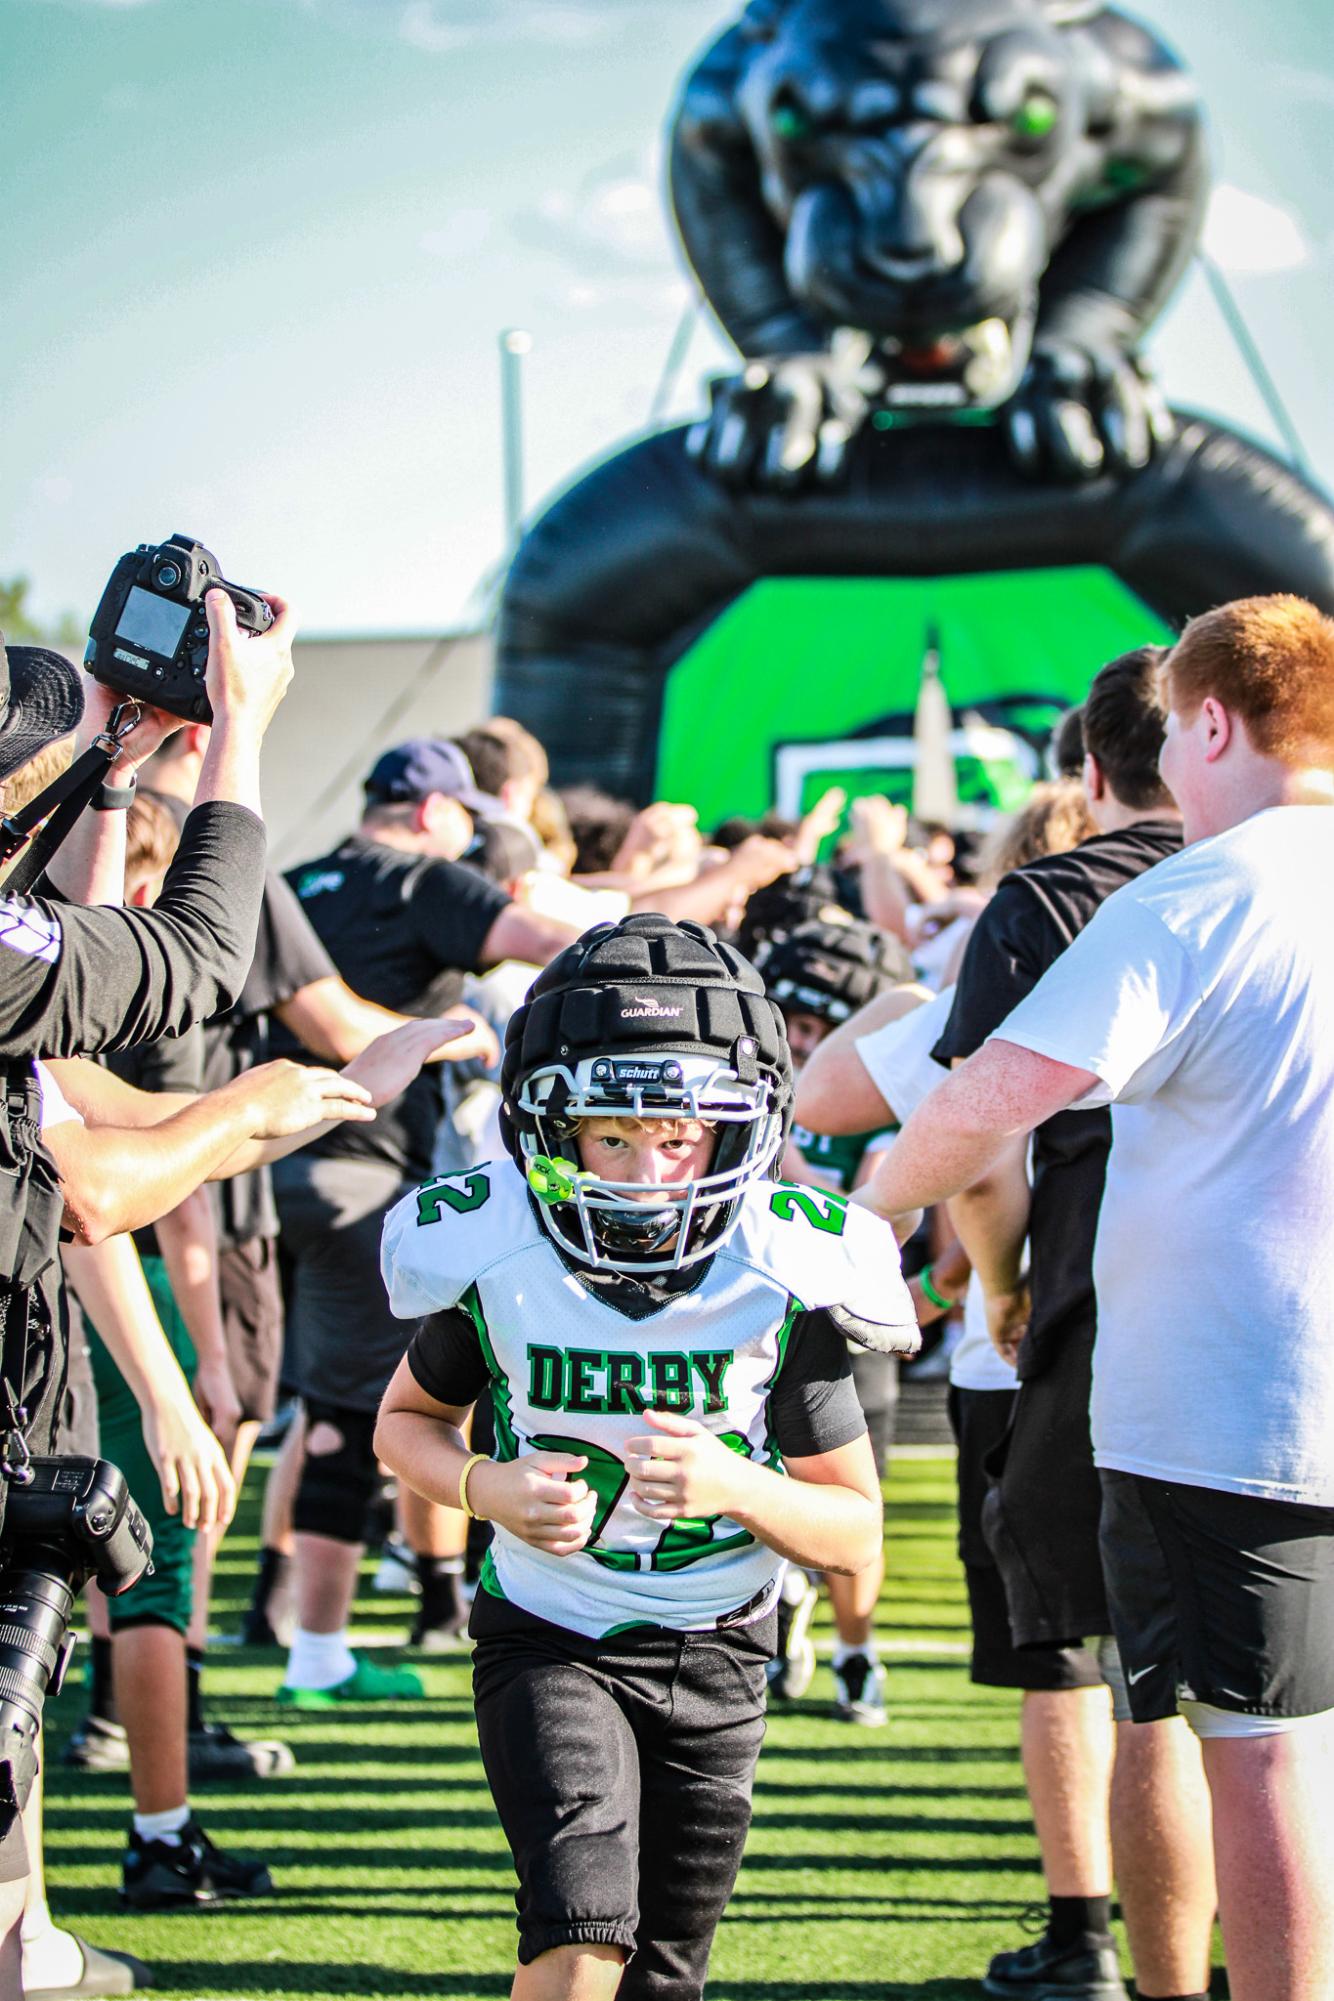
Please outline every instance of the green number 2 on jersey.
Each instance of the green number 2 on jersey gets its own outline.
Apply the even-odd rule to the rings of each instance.
[[[417,1222],[419,1227],[440,1222],[442,1206],[458,1214],[470,1213],[481,1208],[490,1197],[491,1190],[488,1178],[483,1172],[470,1172],[427,1184],[419,1190]]]
[[[631,1551],[601,1548],[599,1539],[625,1491],[629,1479],[623,1461],[603,1447],[578,1438],[545,1434],[531,1438],[534,1450],[562,1452],[586,1457],[588,1463],[582,1475],[597,1498],[586,1553],[605,1567],[624,1571],[637,1569],[636,1554]],[[752,1543],[751,1532],[740,1529],[730,1536],[716,1539],[713,1532],[719,1516],[679,1520],[666,1524],[650,1560],[651,1569],[677,1571],[710,1554]],[[721,1442],[746,1456],[750,1448],[740,1433],[722,1434]]]
[[[846,1223],[847,1198],[829,1191],[804,1188],[782,1187],[770,1199],[770,1211],[781,1220],[792,1222],[799,1213],[813,1228],[838,1236],[843,1234]]]

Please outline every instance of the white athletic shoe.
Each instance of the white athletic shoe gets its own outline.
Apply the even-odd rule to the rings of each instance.
[[[835,1710],[841,1720],[872,1727],[884,1725],[888,1719],[884,1696],[885,1670],[879,1660],[865,1651],[858,1650],[849,1653],[835,1663],[833,1670],[837,1691]]]
[[[804,1570],[793,1565],[784,1576],[778,1608],[778,1652],[766,1668],[770,1697],[780,1700],[796,1700],[808,1692],[815,1673],[815,1649],[810,1634],[811,1621],[818,1601],[818,1591]]]

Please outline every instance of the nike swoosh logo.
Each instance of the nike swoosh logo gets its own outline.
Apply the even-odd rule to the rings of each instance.
[[[1133,1686],[1150,1673],[1154,1671],[1158,1664],[1154,1663],[1146,1667],[1127,1675],[1128,1685]]]

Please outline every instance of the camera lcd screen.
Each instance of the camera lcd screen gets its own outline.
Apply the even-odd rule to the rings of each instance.
[[[182,631],[193,609],[158,596],[137,586],[132,586],[116,629],[116,637],[166,658],[173,656]]]

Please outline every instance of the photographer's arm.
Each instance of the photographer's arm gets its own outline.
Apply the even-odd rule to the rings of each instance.
[[[80,814],[46,868],[46,878],[70,903],[119,907],[123,901],[126,842],[126,814],[122,811],[99,811],[88,808]],[[180,725],[180,719],[146,706],[107,772],[105,784],[116,789],[129,786],[142,765]],[[85,674],[83,715],[73,741],[72,757],[77,760],[107,728],[116,709],[126,698]]]
[[[290,677],[291,614],[275,599],[278,616],[269,633],[238,637],[230,600],[215,591],[207,599],[213,634],[207,681],[216,716],[193,811],[154,909],[129,911],[18,901],[0,913],[0,947],[6,947],[0,993],[0,1056],[25,1057],[35,1048],[55,1057],[130,1048],[181,1030],[228,1007],[241,990],[252,960],[264,882],[264,828],[257,814],[259,753],[265,729]]]
[[[142,1412],[146,1445],[158,1472],[168,1513],[180,1509],[185,1525],[206,1529],[230,1520],[235,1502],[235,1487],[225,1455],[197,1409],[184,1376],[164,1334],[134,1246],[127,1237],[117,1236],[97,1246],[65,1246],[61,1254],[69,1284],[125,1379]],[[52,1135],[69,1129],[64,1125],[52,1129]]]

